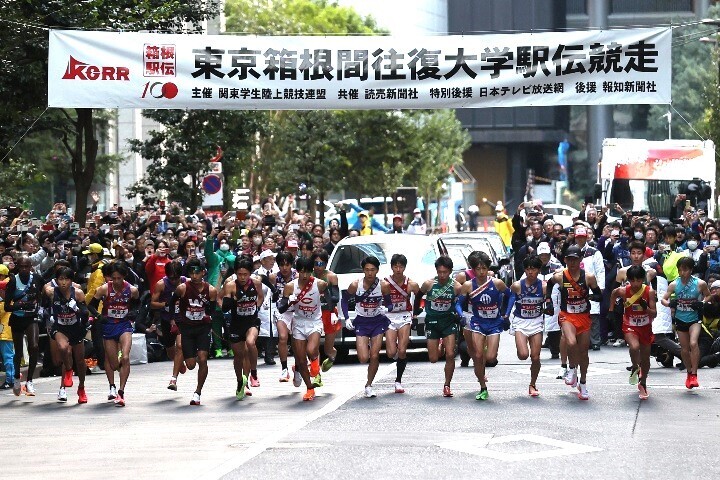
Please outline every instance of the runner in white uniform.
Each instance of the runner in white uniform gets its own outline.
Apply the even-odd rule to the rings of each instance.
[[[287,361],[288,353],[288,341],[291,329],[292,321],[292,313],[280,313],[277,307],[271,311],[275,315],[274,322],[277,326],[278,340],[278,351],[281,363],[281,374],[279,380],[281,382],[288,382],[290,378]],[[274,298],[277,302],[282,295],[285,285],[291,282],[297,278],[297,272],[292,267],[294,257],[287,252],[281,252],[276,256],[276,260],[279,270],[277,274],[271,274],[269,279],[275,290]]]
[[[292,316],[292,342],[295,364],[293,368],[295,372],[294,385],[300,387],[300,377],[307,387],[307,391],[303,397],[303,401],[312,401],[315,396],[314,386],[310,377],[319,375],[320,370],[319,357],[319,342],[323,327],[320,295],[327,290],[327,283],[312,276],[314,262],[311,258],[299,257],[295,262],[298,278],[285,286],[281,298],[278,302],[278,310],[282,313],[290,312]],[[308,360],[311,366],[308,371]]]
[[[407,364],[406,353],[409,344],[413,310],[410,295],[419,293],[419,285],[404,275],[407,264],[407,258],[401,254],[394,254],[391,259],[391,267],[394,274],[384,279],[390,285],[390,296],[391,300],[390,311],[386,314],[391,323],[385,334],[386,340],[386,353],[388,357],[396,361],[397,373],[395,383],[395,393],[405,393],[402,384],[402,377]]]

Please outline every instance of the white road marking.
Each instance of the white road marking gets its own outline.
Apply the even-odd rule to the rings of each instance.
[[[486,435],[479,435],[472,441],[464,440],[439,443],[438,447],[507,462],[514,462],[547,458],[602,451],[602,449],[590,446],[558,440],[533,434],[520,434],[497,437]],[[546,450],[514,453],[491,449],[490,446],[522,441],[545,446],[554,447]]]
[[[614,374],[621,373],[625,370],[603,368],[590,365],[588,368],[588,376],[595,376],[610,375]],[[539,377],[542,377],[555,379],[559,368],[556,366],[544,366],[539,373]],[[512,372],[525,375],[529,375],[530,367],[528,363],[528,366],[524,368],[517,368],[509,370]]]

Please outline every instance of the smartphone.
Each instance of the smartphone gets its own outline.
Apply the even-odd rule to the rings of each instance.
[[[166,202],[163,200],[162,199],[159,203],[160,208],[165,208]]]
[[[123,207],[121,206],[120,205],[117,209],[117,214],[119,215],[123,215],[124,211]]]
[[[79,223],[75,222],[74,222],[70,224],[70,229],[73,230],[79,230]]]
[[[691,201],[689,200],[685,200],[685,206],[686,208],[691,206]]]

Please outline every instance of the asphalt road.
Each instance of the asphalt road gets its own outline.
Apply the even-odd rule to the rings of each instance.
[[[538,384],[540,398],[528,397],[529,363],[517,361],[511,336],[502,335],[499,366],[488,370],[490,399],[483,403],[473,399],[478,387],[471,368],[456,368],[453,398],[442,398],[443,364],[429,364],[421,355],[408,365],[405,376],[406,394],[392,393],[395,365],[383,362],[376,383],[377,399],[362,398],[365,368],[357,364],[339,365],[323,376],[325,383],[314,402],[301,402],[302,389],[277,381],[280,366],[258,368],[261,384],[252,397],[240,402],[234,399],[234,375],[230,360],[212,360],[200,408],[188,405],[195,384],[194,371],[179,378],[179,392],[166,390],[170,362],[133,366],[126,393],[127,406],[121,409],[105,401],[108,384],[103,373],[87,378],[88,405],[77,405],[73,388],[67,405],[55,402],[59,378],[36,380],[37,397],[15,397],[7,391],[0,394],[2,478],[189,478],[297,479],[440,478],[719,478],[720,468],[716,447],[720,423],[720,369],[699,371],[700,390],[686,391],[683,373],[654,365],[649,378],[650,400],[639,401],[636,388],[627,384],[627,349],[607,347],[591,354],[591,369],[588,377],[591,399],[583,403],[561,380],[555,380],[559,361],[546,360]]]

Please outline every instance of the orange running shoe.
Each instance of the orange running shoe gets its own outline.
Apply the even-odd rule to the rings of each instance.
[[[84,388],[80,387],[82,388],[78,388],[78,403],[81,404],[86,404],[88,401],[88,399]]]
[[[66,371],[65,371],[63,375],[63,386],[66,387],[72,387],[73,385],[73,370],[71,369]]]
[[[320,367],[319,358],[317,358],[310,362],[309,368],[310,376],[313,377],[317,376],[320,372]]]
[[[303,401],[310,401],[314,400],[315,396],[315,390],[313,389],[308,389],[306,393],[303,396]]]

